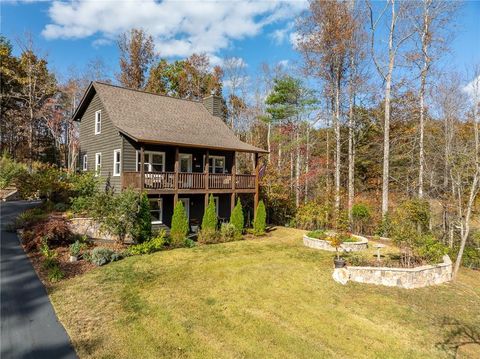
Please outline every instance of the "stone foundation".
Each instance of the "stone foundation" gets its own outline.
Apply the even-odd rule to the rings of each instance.
[[[352,252],[364,250],[368,248],[368,242],[367,238],[361,236],[353,235],[351,236],[360,240],[357,242],[344,242],[339,249],[340,252],[346,251],[347,252]],[[308,237],[307,235],[303,235],[303,241],[304,245],[311,248],[334,252],[337,250],[332,246],[329,241]]]
[[[442,263],[435,265],[429,265],[413,268],[399,268],[377,267],[364,267],[350,266],[335,269],[333,275],[334,280],[342,284],[346,284],[349,280],[355,282],[397,287],[410,289],[414,288],[418,288],[445,283],[452,279],[452,262],[449,256],[445,255]]]

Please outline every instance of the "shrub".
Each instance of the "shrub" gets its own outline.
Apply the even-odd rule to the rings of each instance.
[[[70,245],[69,250],[71,256],[77,257],[80,255],[81,249],[82,251],[85,247],[85,244],[80,242],[81,241],[77,240],[75,242]]]
[[[68,205],[64,203],[60,202],[61,203],[56,203],[54,206],[54,210],[60,212],[64,212],[68,209]]]
[[[351,234],[343,232],[341,232],[337,234],[337,235],[340,239],[342,243],[347,242],[358,242],[359,240],[351,235]]]
[[[230,223],[234,226],[235,232],[235,236],[240,238],[243,233],[244,227],[244,217],[243,210],[240,198],[237,198],[237,203],[232,212],[230,218]]]
[[[93,205],[94,197],[88,197],[78,196],[80,197],[71,198],[71,210],[75,213],[87,213],[91,210]]]
[[[389,213],[386,213],[383,217],[376,231],[375,230],[375,235],[381,236],[384,237],[389,237],[392,235],[393,227],[391,219]]]
[[[93,172],[84,172],[86,173],[74,174],[70,176],[70,181],[72,185],[72,191],[73,197],[93,197],[97,193],[99,186],[99,181],[100,183],[99,177],[96,177]]]
[[[221,241],[221,237],[219,233],[216,229],[206,228],[205,229],[201,229],[199,232],[197,241],[200,243],[205,244],[219,243]]]
[[[253,232],[255,236],[260,236],[265,234],[266,228],[266,210],[263,201],[260,201],[258,204],[256,214],[254,221],[254,225]]]
[[[21,196],[24,197],[33,197],[37,195],[41,198],[44,198],[53,202],[67,202],[71,196],[71,184],[69,180],[69,176],[67,172],[56,167],[55,166],[41,163],[34,163],[31,173],[27,172],[22,174],[16,181],[17,187]]]
[[[140,195],[139,202],[139,209],[136,224],[133,237],[136,242],[141,243],[151,238],[152,232],[151,217],[150,210],[150,206],[147,194],[144,192]]]
[[[223,241],[225,242],[234,241],[238,234],[237,229],[232,223],[222,223],[220,231],[221,236]]]
[[[422,235],[419,239],[415,246],[414,253],[418,256],[427,261],[428,263],[435,264],[442,262],[443,256],[449,252],[448,247],[443,244],[439,241],[432,235]]]
[[[307,235],[308,237],[322,240],[325,240],[327,236],[324,230],[315,230],[307,233]]]
[[[344,210],[337,212],[335,226],[336,230],[344,232],[345,231],[349,231],[350,229],[350,225],[348,216],[348,212]]]
[[[105,248],[99,247],[92,249],[90,256],[90,261],[94,264],[98,266],[101,266],[114,261],[121,259],[121,255],[112,250]]]
[[[23,212],[16,218],[15,223],[16,228],[22,228],[33,225],[46,219],[47,217],[47,213],[46,213],[40,208],[33,208],[27,210]]]
[[[356,203],[358,204],[353,205],[351,210],[352,222],[352,228],[354,232],[360,234],[365,232],[369,222],[371,219],[371,211],[369,206],[365,204],[361,203]]]
[[[127,250],[127,255],[136,255],[149,254],[163,249],[165,245],[165,231],[161,230],[159,234],[152,238],[148,240],[143,242],[143,243],[130,246]]]
[[[171,229],[170,234],[171,240],[170,245],[173,247],[180,247],[184,245],[185,239],[187,236],[189,231],[189,227],[188,220],[182,201],[178,201],[175,206],[172,221]]]
[[[327,205],[320,205],[316,202],[311,201],[299,207],[296,213],[293,223],[295,227],[308,230],[312,230],[318,228],[326,228],[330,223],[330,218],[332,218],[332,210],[331,206]]]
[[[214,200],[213,195],[210,195],[209,202],[207,207],[205,210],[204,215],[202,221],[202,227],[201,225],[202,230],[212,230],[216,231],[218,222]]]
[[[21,177],[22,174],[26,173],[26,168],[24,164],[18,163],[10,158],[5,152],[0,159],[0,189],[4,189],[12,185],[17,178]]]
[[[62,218],[52,218],[45,222],[39,223],[32,229],[37,237],[45,238],[49,243],[57,243],[67,242],[70,238],[72,234],[66,220]]]
[[[480,269],[480,250],[476,247],[466,246],[463,253],[462,260],[462,265],[468,268],[475,269]],[[453,250],[454,255],[454,259],[455,258],[458,252],[458,248],[456,248],[454,252]]]
[[[196,242],[191,239],[192,238],[187,238],[185,241],[185,247],[190,248],[192,248],[196,246]]]
[[[64,274],[58,264],[49,269],[48,276],[49,281],[53,282],[57,282],[62,279],[64,278]]]

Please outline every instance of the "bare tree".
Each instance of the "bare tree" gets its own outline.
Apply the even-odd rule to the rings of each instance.
[[[154,44],[152,36],[146,34],[144,30],[134,28],[127,32],[122,34],[117,42],[120,52],[120,67],[121,71],[118,77],[121,84],[126,87],[137,89],[143,89],[145,85],[147,71],[155,56],[154,53]]]
[[[352,18],[348,6],[345,2],[311,0],[308,15],[298,21],[297,27],[299,34],[298,47],[304,58],[306,71],[310,74],[325,81],[330,93],[332,101],[332,122],[334,127],[335,141],[335,170],[334,174],[335,190],[335,208],[338,214],[340,207],[340,188],[341,144],[340,127],[342,82],[344,77],[347,57],[347,50],[353,34],[351,23]]]
[[[384,84],[384,128],[383,151],[382,195],[382,215],[384,216],[388,213],[389,199],[389,179],[390,173],[389,169],[390,155],[390,128],[392,83],[396,57],[398,52],[401,47],[414,33],[412,29],[399,26],[404,24],[408,14],[409,2],[400,2],[398,6],[395,0],[388,0],[385,6],[380,12],[378,16],[374,18],[374,8],[369,0],[366,1],[370,16],[371,44],[370,48],[375,67]],[[388,34],[387,57],[386,65],[381,63],[375,50],[376,40],[375,36],[382,21],[385,17],[388,9],[390,9],[390,13]]]

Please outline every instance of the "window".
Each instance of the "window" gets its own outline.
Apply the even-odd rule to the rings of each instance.
[[[210,156],[209,159],[209,169],[210,173],[225,173],[225,157],[223,156]]]
[[[100,110],[95,112],[95,134],[100,134],[101,132],[101,112]]]
[[[154,152],[150,151],[148,152],[144,152],[144,172],[165,172],[165,152]],[[138,172],[140,172],[141,158],[141,152],[137,150],[137,156],[136,167]]]
[[[88,167],[87,158],[87,154],[84,154],[83,157],[83,171],[87,171]]]
[[[155,198],[157,199],[150,199],[150,203],[151,223],[154,224],[162,224],[163,222],[163,199],[159,198]]]
[[[114,150],[113,169],[113,176],[120,176],[121,168],[121,150],[119,149],[115,150]]]
[[[101,153],[96,153],[95,156],[95,176],[99,176],[101,172],[101,167],[102,157]]]

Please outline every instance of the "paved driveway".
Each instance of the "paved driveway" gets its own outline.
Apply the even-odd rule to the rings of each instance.
[[[35,205],[35,203],[22,201],[6,202],[0,204],[1,235],[0,240],[0,262],[1,272],[0,276],[1,300],[1,329],[0,358],[5,359],[41,359],[45,358],[52,359],[77,358],[66,331],[57,319],[44,287],[38,278],[29,260],[20,246],[19,241],[15,233],[5,232],[5,225],[11,221],[21,212],[27,208]]]

